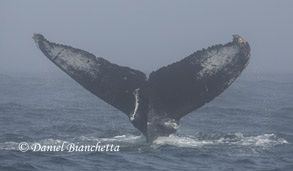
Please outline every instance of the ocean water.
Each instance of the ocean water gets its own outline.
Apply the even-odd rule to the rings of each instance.
[[[56,74],[52,73],[34,74],[0,74],[0,171],[47,171],[56,170],[60,171],[101,170],[192,170],[225,171],[242,170],[265,171],[293,171],[293,76],[288,74],[244,74],[230,87],[222,94],[213,101],[200,109],[189,114],[181,120],[181,127],[177,133],[168,137],[160,137],[152,143],[146,143],[145,138],[130,123],[128,117],[88,92],[64,73],[60,72]],[[115,147],[119,147],[119,151],[40,151],[30,149],[26,152],[21,152],[18,145],[22,142],[26,142],[30,148],[34,144],[39,144],[43,146],[55,146],[72,143],[80,147],[88,145],[102,145],[111,144]]]

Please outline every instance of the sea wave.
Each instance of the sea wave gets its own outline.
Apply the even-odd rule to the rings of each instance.
[[[142,136],[126,135],[116,136],[108,138],[102,138],[82,136],[69,139],[55,139],[51,138],[26,143],[30,144],[38,143],[44,145],[56,145],[64,143],[74,143],[83,144],[101,142],[99,143],[105,144],[110,143],[119,145],[127,151],[129,150],[133,151],[148,150],[153,150],[159,148],[163,146],[174,146],[180,148],[200,148],[204,146],[208,146],[210,147],[220,145],[233,145],[241,147],[256,147],[267,148],[272,147],[277,145],[288,144],[288,141],[281,137],[279,137],[274,134],[264,134],[253,136],[246,136],[241,133],[233,133],[235,134],[217,135],[205,135],[201,134],[196,136],[189,136],[171,135],[167,137],[159,137],[151,143],[147,143],[145,137],[141,135]],[[20,142],[6,142],[0,143],[0,150],[18,150],[18,146]]]
[[[178,147],[188,147],[186,148],[200,147],[206,145],[224,145],[222,144],[231,145],[247,146],[264,147],[269,147],[281,144],[288,144],[287,140],[283,139],[285,138],[278,137],[274,134],[265,134],[254,136],[245,136],[241,133],[235,133],[233,134],[228,134],[225,136],[217,136],[217,138],[216,139],[210,138],[205,139],[201,139],[197,136],[183,136],[171,135],[167,137],[160,137],[156,139],[153,143],[153,146],[159,147],[160,146],[166,145],[170,145]]]

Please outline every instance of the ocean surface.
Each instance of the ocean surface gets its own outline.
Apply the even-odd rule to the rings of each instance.
[[[58,74],[51,73],[33,74],[0,74],[0,171],[69,171],[118,170],[183,170],[232,171],[236,170],[251,171],[293,171],[293,77],[289,74],[243,74],[226,91],[204,107],[189,114],[181,120],[181,126],[176,134],[168,137],[160,137],[150,144],[146,142],[144,137],[134,128],[125,115],[88,92],[68,76],[60,71]],[[43,147],[73,144],[79,147],[96,144],[103,145],[111,144],[115,147],[119,147],[119,151],[87,151],[83,150],[69,152],[67,148],[63,151],[45,151],[37,150],[33,151],[32,146],[38,144]],[[21,143],[27,143],[29,148],[27,152],[21,152],[19,148]]]

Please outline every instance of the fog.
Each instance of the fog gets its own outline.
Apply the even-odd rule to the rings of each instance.
[[[232,34],[239,34],[250,43],[252,57],[246,72],[251,73],[293,73],[293,65],[292,51],[293,29],[293,1],[271,1],[267,0],[257,1],[198,1],[188,0],[180,1],[166,0],[138,1],[134,0],[116,1],[88,1],[52,0],[48,1],[30,0],[25,1],[1,0],[0,5],[0,72],[26,72],[31,73],[54,72],[62,72],[38,50],[32,38],[33,33],[41,33],[50,41],[68,45],[85,50],[119,65],[128,66],[146,72],[152,71],[181,59],[198,50],[217,44],[222,44],[232,41]]]

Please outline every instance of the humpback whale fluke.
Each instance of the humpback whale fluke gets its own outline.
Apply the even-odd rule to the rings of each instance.
[[[179,120],[187,114],[209,102],[225,90],[241,73],[247,65],[250,57],[250,47],[248,43],[238,35],[233,35],[233,41],[223,45],[217,45],[204,49],[198,51],[179,61],[159,69],[151,73],[148,79],[144,73],[130,68],[117,65],[83,50],[64,45],[54,43],[47,40],[40,34],[34,34],[33,38],[38,48],[55,64],[86,89],[106,102],[126,114],[129,118],[132,124],[144,134],[148,141],[152,141],[159,136],[167,136],[176,132],[179,126]]]

